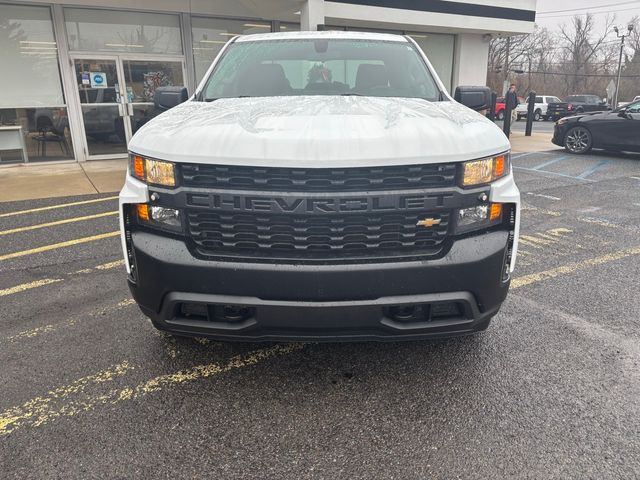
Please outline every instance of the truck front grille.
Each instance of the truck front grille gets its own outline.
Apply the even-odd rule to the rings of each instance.
[[[255,212],[247,213],[217,212],[189,208],[186,213],[187,233],[198,255],[207,258],[231,257],[235,259],[285,259],[301,261],[341,262],[355,259],[436,256],[442,251],[449,228],[449,213],[445,212],[416,214],[404,212],[359,214],[343,213],[332,215],[285,215]],[[426,216],[440,222],[429,228],[417,227],[416,222]]]
[[[331,191],[374,191],[400,189],[405,190],[414,189],[454,187],[456,183],[456,165],[451,163],[438,164],[373,167],[341,168],[287,168],[185,164],[181,165],[182,185],[187,187],[230,190],[229,189],[292,192],[299,191],[308,192]]]

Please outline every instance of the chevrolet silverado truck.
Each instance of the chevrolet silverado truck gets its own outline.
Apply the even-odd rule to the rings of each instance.
[[[451,98],[423,52],[410,37],[358,32],[299,32],[238,36],[226,44],[191,97],[170,88],[156,92],[156,103],[165,108],[178,104],[145,124],[131,139],[129,172],[119,198],[121,236],[129,286],[136,302],[157,328],[178,335],[249,341],[330,341],[419,339],[472,333],[485,329],[505,299],[516,260],[520,198],[510,166],[510,144],[499,128],[479,113],[491,103],[487,87],[458,87],[456,96],[465,106]]]

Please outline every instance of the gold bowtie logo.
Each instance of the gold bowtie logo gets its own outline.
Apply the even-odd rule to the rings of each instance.
[[[431,227],[435,225],[439,225],[442,221],[439,219],[431,218],[428,218],[420,220],[416,223],[416,226]]]

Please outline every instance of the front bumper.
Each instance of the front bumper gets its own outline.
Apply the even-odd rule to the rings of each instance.
[[[494,231],[456,241],[448,254],[438,260],[390,263],[335,265],[309,265],[219,262],[195,259],[182,241],[148,232],[134,232],[132,239],[137,267],[137,282],[128,281],[135,300],[157,328],[178,334],[247,341],[295,340],[312,341],[337,341],[418,339],[471,333],[486,328],[489,319],[496,314],[507,293],[509,283],[501,281],[506,252],[508,231]],[[230,305],[244,308],[251,313],[233,321],[194,317],[183,312],[184,305],[206,305],[209,310],[217,306]],[[434,312],[439,306],[457,304],[458,311],[446,316],[400,321],[388,309],[409,305],[423,305]]]
[[[564,147],[564,143],[567,131],[570,125],[567,123],[560,124],[556,123],[554,126],[554,133],[552,139],[552,143],[559,146]]]

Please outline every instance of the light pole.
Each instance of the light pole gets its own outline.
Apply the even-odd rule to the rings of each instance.
[[[621,72],[622,58],[624,47],[624,42],[626,37],[631,33],[633,29],[633,25],[631,23],[627,28],[628,30],[626,34],[620,34],[618,27],[617,26],[613,27],[617,37],[621,39],[618,67],[616,87],[614,102],[613,108],[616,109],[618,104],[619,86],[620,86]]]

